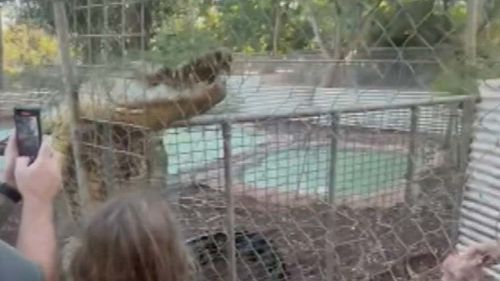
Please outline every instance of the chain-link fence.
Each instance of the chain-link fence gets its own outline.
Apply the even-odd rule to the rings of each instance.
[[[203,237],[193,241],[199,258],[204,261],[204,276],[209,280],[225,280],[227,271],[221,271],[230,257],[226,249],[224,230],[236,230],[236,269],[239,280],[405,280],[413,278],[438,279],[438,262],[451,247],[455,238],[456,218],[460,197],[458,186],[462,185],[459,171],[460,141],[463,137],[456,129],[462,127],[462,119],[456,110],[458,100],[395,106],[390,110],[377,107],[332,112],[287,116],[249,116],[229,120],[222,118],[208,122],[204,120],[203,125],[174,129],[169,135],[176,140],[196,136],[197,142],[174,141],[169,152],[169,178],[180,183],[179,189],[166,194],[177,206],[188,237]],[[454,123],[458,126],[447,133],[447,127]]]
[[[160,189],[175,207],[187,240],[206,280],[439,280],[439,262],[457,243],[459,211],[467,166],[477,88],[475,81],[498,76],[499,1],[492,0],[311,0],[305,1],[221,0],[217,1],[135,0],[74,0],[70,1],[7,2],[16,12],[4,33],[4,85],[21,93],[2,95],[1,113],[33,97],[24,93],[42,89],[47,95],[33,98],[45,108],[44,130],[52,135],[57,148],[66,155],[64,199],[57,214],[77,221],[89,210],[117,194],[131,190]],[[31,39],[16,39],[19,46],[28,46],[15,61],[25,66],[14,79],[8,78],[8,27],[24,28],[21,24],[44,31],[38,45]],[[40,47],[51,42],[59,42],[60,59]],[[25,60],[31,54],[41,55],[43,59]],[[62,63],[64,72],[53,66]]]
[[[37,10],[35,1],[0,1],[0,39],[2,43],[0,47],[0,93],[2,101],[0,105],[0,119],[2,123],[0,128],[4,128],[5,123],[10,123],[12,107],[16,105],[37,106],[49,103],[62,84],[59,68],[57,66],[58,44],[52,28],[38,22],[35,16]],[[0,133],[3,139],[4,134]]]

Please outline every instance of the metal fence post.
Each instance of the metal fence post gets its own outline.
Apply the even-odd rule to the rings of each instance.
[[[147,135],[148,135],[147,140],[145,144],[146,156],[146,162],[148,166],[148,184],[150,188],[158,186],[162,189],[168,187],[167,180],[169,180],[168,159],[168,152],[166,151],[161,133],[148,132]],[[161,184],[157,185],[159,181]]]
[[[114,146],[113,141],[113,134],[112,129],[110,124],[106,124],[99,121],[97,124],[98,131],[103,137],[103,144],[104,148],[101,155],[101,159],[103,164],[103,169],[104,181],[108,194],[116,192],[115,187],[115,183],[114,178],[115,180],[114,169],[114,158],[115,156],[113,150]]]
[[[227,218],[226,224],[226,228],[228,240],[227,246],[228,258],[228,267],[230,274],[229,281],[237,281],[236,270],[236,256],[235,241],[234,228],[235,224],[234,209],[234,200],[232,190],[232,155],[231,136],[232,136],[230,123],[224,121],[222,124],[224,168],[225,182],[225,187]]]
[[[459,113],[458,110],[460,103],[452,103],[448,105],[449,112],[449,116],[447,125],[443,144],[442,148],[447,155],[446,161],[449,161],[453,167],[458,167],[458,157],[457,142],[453,141],[453,137],[457,135],[457,126]]]
[[[416,106],[412,106],[410,110],[411,110],[410,121],[409,148],[408,149],[406,177],[405,196],[405,202],[411,205],[413,201],[413,192],[412,187],[413,183],[414,175],[416,152],[416,140],[418,128],[419,108]]]
[[[456,118],[457,114],[457,106],[454,102],[448,106],[449,111],[449,115],[448,122],[446,128],[443,144],[442,148],[446,150],[451,148],[451,144],[453,132],[453,128],[455,127]]]
[[[68,24],[65,9],[65,1],[59,0],[53,1],[54,18],[59,47],[63,77],[67,104],[70,111],[69,121],[70,129],[70,137],[75,166],[79,197],[84,206],[88,203],[90,198],[85,171],[83,167],[83,162],[81,158],[81,146],[79,129],[80,113],[79,98],[78,87],[76,83],[73,70],[73,66],[70,54]],[[85,212],[84,208],[81,212]]]
[[[330,161],[329,165],[330,171],[329,175],[328,192],[328,200],[329,204],[333,204],[335,200],[335,190],[336,170],[337,154],[337,150],[339,123],[338,125],[340,119],[338,114],[335,113],[331,115],[332,120],[331,125],[332,133],[332,137],[330,143]]]
[[[473,134],[474,115],[475,99],[471,98],[462,102],[462,106],[461,131],[460,139],[458,142],[458,165],[460,175],[463,176],[462,181],[465,185],[466,179],[466,170],[469,158],[470,146],[472,140]],[[457,188],[452,195],[454,200],[454,205],[453,216],[456,220],[453,226],[451,234],[451,239],[453,244],[458,243],[460,219],[460,210],[463,197],[463,185]]]
[[[474,119],[474,114],[475,100],[471,98],[463,102],[462,117],[462,127],[460,145],[459,165],[459,169],[461,173],[465,173],[467,165],[470,146],[471,141],[472,137],[472,130]]]
[[[339,126],[340,116],[338,113],[333,113],[331,116],[332,119],[331,124],[332,134],[330,142],[330,163],[329,168],[328,197],[328,201],[330,213],[327,225],[328,230],[327,231],[327,253],[326,257],[327,259],[326,263],[327,269],[327,280],[334,280],[334,273],[335,271],[334,266],[335,256],[334,252],[335,250],[334,239],[335,217],[336,212],[335,197],[336,165],[337,161],[338,139]]]

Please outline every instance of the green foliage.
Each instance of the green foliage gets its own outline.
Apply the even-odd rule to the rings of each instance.
[[[477,47],[476,64],[473,66],[467,65],[465,55],[463,51],[458,52],[444,58],[445,67],[436,78],[432,86],[436,90],[449,92],[450,94],[457,95],[478,94],[478,86],[477,81],[500,77],[500,64],[497,62],[500,57],[500,49],[497,47],[500,46],[500,20],[497,15],[500,11],[500,1],[491,2],[496,5],[489,12],[489,17],[486,18],[484,23],[479,26],[477,42]],[[452,13],[457,26],[461,27],[459,35],[463,35],[466,13],[464,6],[458,6]],[[461,44],[462,42],[457,40],[456,45]],[[462,37],[457,38],[462,40]]]
[[[447,65],[443,67],[443,68],[437,76],[432,85],[432,88],[437,91],[444,92],[454,95],[463,95],[478,94],[478,91],[476,78],[478,73],[478,69],[468,66],[465,63],[463,56],[457,56],[458,59],[450,60]]]
[[[169,50],[178,48],[164,45],[171,44],[175,45],[179,43],[176,39],[172,42],[164,38],[173,38],[172,33],[178,38],[186,38],[183,34],[199,37],[198,42],[218,42],[218,46],[225,46],[236,52],[251,53],[269,52],[273,50],[273,36],[277,37],[277,52],[283,53],[293,50],[306,49],[312,37],[307,21],[302,15],[301,7],[296,1],[240,0],[224,0],[221,5],[209,5],[202,1],[191,0],[180,4],[176,1],[167,2],[162,8],[163,13],[156,15],[158,22],[154,46],[159,49]]]
[[[179,32],[181,33],[174,34],[160,33],[152,44],[152,51],[148,53],[146,57],[147,59],[168,67],[176,67],[189,62],[191,60],[209,51],[220,47],[215,39],[208,34],[201,32]]]
[[[467,20],[467,10],[466,3],[458,3],[450,8],[448,13],[449,15],[450,20],[452,21],[453,25],[456,30],[463,31],[465,28]]]
[[[454,0],[248,0],[159,0],[141,2],[141,5],[125,5],[127,29],[130,33],[146,31],[147,58],[172,68],[215,48],[226,47],[233,51],[248,54],[260,53],[285,54],[297,51],[320,50],[328,57],[338,56],[342,59],[355,51],[368,47],[424,47],[428,49],[436,49],[448,46],[456,52],[438,56],[441,69],[432,86],[436,90],[448,91],[454,94],[477,93],[476,79],[500,76],[500,71],[496,63],[500,55],[500,22],[500,0],[484,0],[484,15],[488,20],[481,24],[478,42],[478,64],[473,68],[465,65],[463,39],[467,19],[466,2]],[[87,0],[73,0],[68,2],[70,21],[75,32],[95,34],[121,32],[118,27],[121,23],[120,13],[111,13],[108,24],[110,30],[103,31],[103,9],[91,9],[92,24],[87,22],[88,10],[82,9],[77,11],[71,10],[70,4],[86,5]],[[21,18],[47,26],[52,24],[51,0],[40,0],[37,4],[22,12]],[[81,47],[84,54],[91,54],[96,57],[82,58],[87,63],[98,61],[101,52],[88,52],[84,49],[101,50],[104,39],[93,38],[88,40],[81,40],[85,45]],[[142,49],[142,43],[126,43],[127,56]],[[146,23],[141,27],[134,16],[143,12]],[[120,48],[110,48],[117,54],[107,54],[122,57]]]
[[[56,39],[37,26],[25,24],[9,26],[4,32],[3,36],[4,58],[4,69],[7,74],[12,75],[18,74],[27,69],[38,66],[55,63],[58,52],[58,47]]]
[[[475,66],[471,66],[466,63],[463,55],[459,56],[462,59],[449,60],[447,64],[433,82],[432,87],[434,90],[446,92],[452,95],[475,95],[479,94],[478,89],[478,81],[496,78],[500,77],[500,65],[496,61],[488,60],[490,59],[479,58]]]
[[[151,51],[146,54],[147,59],[169,67],[175,67],[188,62],[192,59],[211,50],[216,49],[221,47],[216,33],[210,31],[217,28],[220,20],[216,10],[209,7],[205,7],[204,16],[201,16],[202,2],[195,0],[184,1],[186,2],[170,1],[161,2],[160,10],[163,12],[156,16],[162,15],[156,23],[155,34],[151,41]]]

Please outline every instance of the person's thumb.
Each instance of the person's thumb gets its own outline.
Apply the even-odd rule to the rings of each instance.
[[[11,133],[8,140],[8,146],[12,148],[13,147],[15,147],[16,136],[16,132],[14,128],[11,132]]]
[[[42,158],[47,159],[52,157],[54,152],[48,141],[46,141],[46,140],[42,142],[37,158]]]

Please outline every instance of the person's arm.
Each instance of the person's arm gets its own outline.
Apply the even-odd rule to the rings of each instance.
[[[40,266],[46,281],[56,280],[57,274],[57,247],[53,219],[53,208],[51,204],[42,204],[35,202],[24,202],[23,207],[17,245],[18,250],[28,259]]]
[[[29,159],[25,157],[18,158],[16,162],[15,171],[15,176],[18,188],[23,197],[23,206],[17,246],[18,250],[28,259],[40,266],[46,281],[56,280],[58,275],[57,272],[57,248],[54,223],[53,220],[53,203],[54,199],[62,185],[62,176],[58,156],[47,143],[43,143],[38,154],[37,158],[33,164],[29,165]]]

